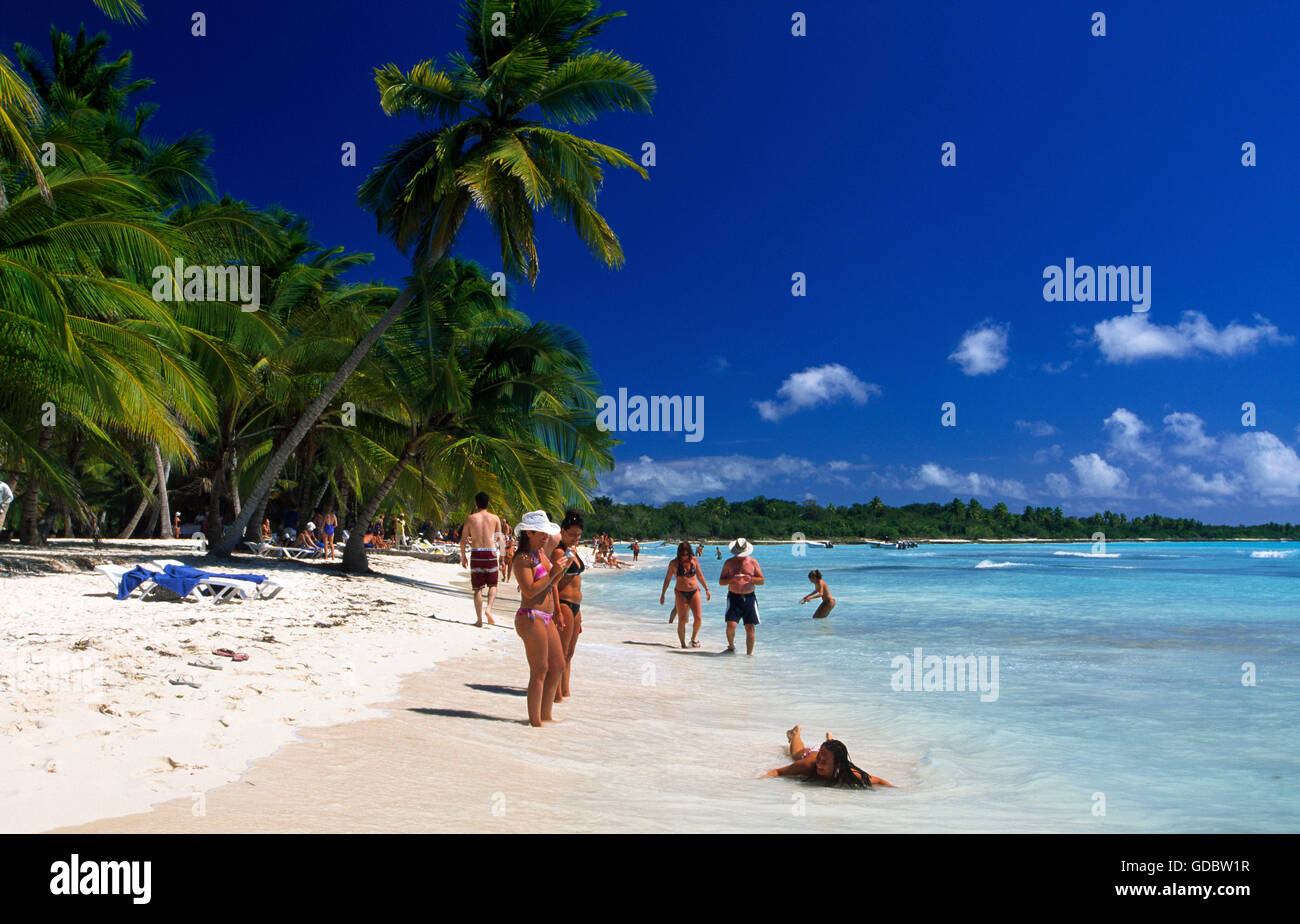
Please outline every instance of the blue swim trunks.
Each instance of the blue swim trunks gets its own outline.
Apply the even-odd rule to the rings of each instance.
[[[727,607],[725,617],[726,622],[738,622],[742,620],[746,626],[759,624],[759,614],[755,593],[739,594],[729,591],[727,597]]]

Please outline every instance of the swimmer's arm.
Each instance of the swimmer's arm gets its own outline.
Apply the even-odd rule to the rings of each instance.
[[[798,761],[789,765],[769,771],[766,775],[782,777],[789,776],[807,776],[811,769],[811,761],[806,760],[804,761]]]

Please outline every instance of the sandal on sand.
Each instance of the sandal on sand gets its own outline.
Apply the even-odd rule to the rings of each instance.
[[[692,648],[699,648],[702,646],[698,640],[692,640],[691,645]]]
[[[226,648],[214,649],[212,653],[216,655],[229,658],[237,662],[248,660],[248,655],[244,653],[238,653]]]
[[[186,685],[197,689],[202,685],[191,676],[187,675],[169,678],[168,682],[173,685]]]
[[[223,666],[215,663],[207,659],[198,659],[187,663],[191,666],[215,670],[222,670]]]

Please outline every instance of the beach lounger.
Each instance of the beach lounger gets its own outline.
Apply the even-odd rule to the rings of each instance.
[[[319,548],[311,548],[284,546],[278,546],[274,547],[287,559],[300,560],[307,560],[317,558],[323,556],[323,550]]]
[[[115,594],[120,592],[123,577],[133,569],[115,565],[99,565],[95,570],[105,576],[112,584]],[[159,588],[151,580],[147,580],[131,590],[126,596],[132,596],[136,590],[140,591],[139,599],[143,600],[151,596]]]
[[[218,599],[224,600],[234,596],[244,599],[272,599],[284,589],[284,585],[268,577],[260,582],[239,580],[239,579],[209,574],[200,587],[206,586],[212,589]],[[160,559],[150,562],[164,572],[169,566],[185,568],[190,567],[177,560]],[[217,588],[225,588],[221,592],[217,592]]]

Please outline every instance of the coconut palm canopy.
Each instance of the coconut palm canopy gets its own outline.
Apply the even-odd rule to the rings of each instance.
[[[617,267],[625,259],[617,238],[594,206],[605,166],[639,167],[620,151],[562,129],[608,110],[648,111],[654,81],[641,67],[589,46],[612,16],[594,16],[594,2],[466,3],[465,46],[442,70],[425,61],[404,72],[389,64],[376,70],[381,103],[390,114],[417,114],[439,124],[391,152],[358,196],[414,263],[401,287],[354,280],[372,258],[315,243],[305,218],[216,195],[206,135],[159,139],[149,127],[156,108],[137,101],[151,81],[134,76],[130,52],[110,51],[107,37],[52,29],[47,52],[23,43],[0,67],[0,470],[22,501],[6,523],[24,542],[41,543],[48,535],[169,535],[172,510],[242,527],[287,509],[337,509],[344,523],[399,509],[412,522],[457,519],[480,488],[520,506],[585,505],[611,461],[612,438],[595,426],[596,380],[580,337],[563,327],[517,313],[472,260],[452,253],[457,231],[470,210],[481,210],[496,232],[509,272],[535,283],[539,265],[533,226],[534,209],[548,209],[571,224],[601,262]],[[143,22],[142,8],[129,2],[96,4],[125,22]],[[231,290],[203,288],[204,268],[230,269]],[[510,39],[480,27],[502,10],[515,17]],[[251,311],[234,280],[257,278],[258,302]],[[199,268],[197,290],[181,285],[186,267]],[[363,549],[349,565],[364,568]]]

